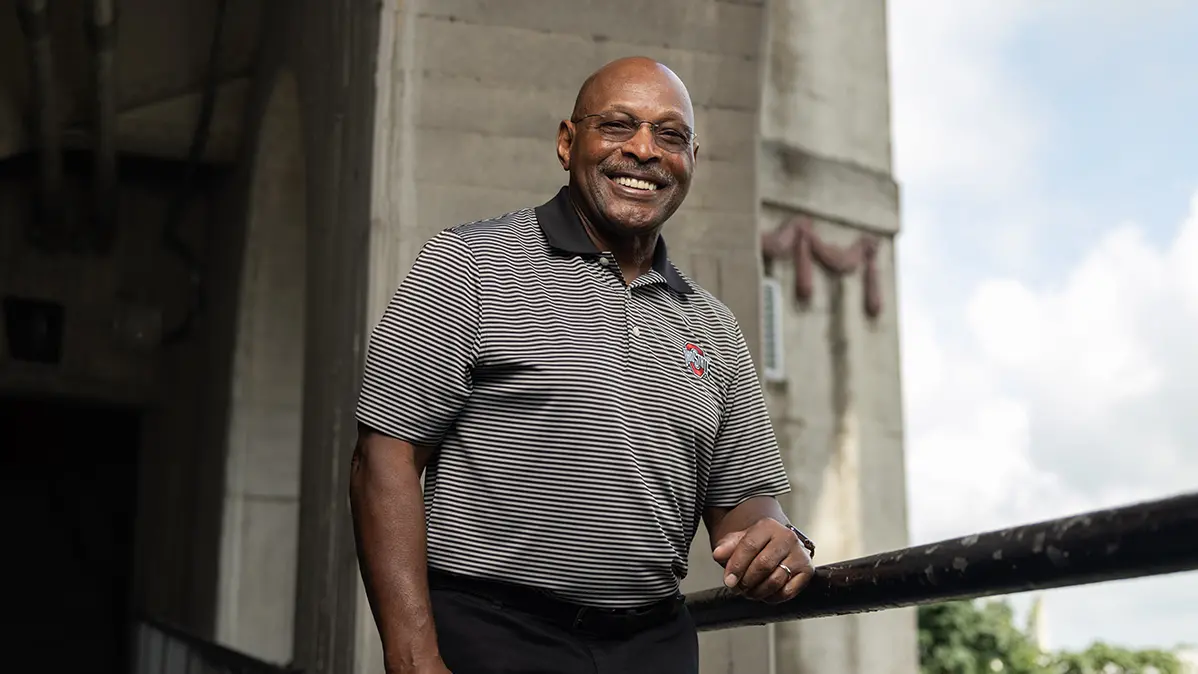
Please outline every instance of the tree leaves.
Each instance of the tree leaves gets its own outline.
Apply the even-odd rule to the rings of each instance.
[[[919,648],[922,674],[1181,674],[1181,664],[1174,654],[1161,650],[1135,651],[1097,642],[1082,652],[1042,653],[1029,635],[1015,624],[1012,608],[1006,601],[973,602],[961,601],[924,606],[919,609]]]

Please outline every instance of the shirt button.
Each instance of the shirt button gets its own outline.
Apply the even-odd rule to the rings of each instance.
[[[632,334],[635,338],[640,336],[640,331],[639,326],[634,326],[632,329]]]
[[[598,260],[600,264],[605,266],[609,264],[609,260],[606,256],[601,256]]]

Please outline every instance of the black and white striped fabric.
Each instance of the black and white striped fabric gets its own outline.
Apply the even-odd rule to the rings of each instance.
[[[732,507],[753,496],[785,494],[789,487],[757,376],[738,323],[723,304],[682,276],[666,257],[664,241],[658,243],[653,270],[626,285],[613,258],[593,246],[563,190],[544,206],[443,230],[425,245],[370,337],[357,420],[383,434],[438,449],[425,476],[425,500],[429,567],[476,577],[532,585],[583,605],[629,607],[672,595],[687,572],[688,550],[705,506]]]

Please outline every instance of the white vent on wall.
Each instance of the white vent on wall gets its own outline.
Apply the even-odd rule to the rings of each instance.
[[[781,285],[775,278],[762,278],[763,352],[763,364],[764,374],[767,381],[780,382],[785,380],[783,332],[783,313],[785,305]]]

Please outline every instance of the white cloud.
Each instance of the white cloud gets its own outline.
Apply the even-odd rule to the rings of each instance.
[[[995,278],[980,281],[958,317],[969,327],[965,340],[948,345],[937,343],[935,321],[915,302],[905,303],[904,368],[907,390],[910,467],[915,516],[922,537],[959,534],[985,521],[1009,524],[1198,488],[1198,389],[1198,363],[1192,339],[1198,332],[1198,265],[1198,195],[1167,250],[1148,245],[1137,226],[1125,225],[1109,230],[1055,288],[1034,288],[1014,279]]]
[[[1198,355],[1193,347],[1198,324],[1198,192],[1186,217],[1167,247],[1152,247],[1136,225],[1113,226],[1054,287],[1037,288],[1010,278],[983,279],[954,317],[969,326],[965,339],[945,343],[937,338],[938,322],[915,301],[904,303],[904,347],[908,437],[908,466],[914,539],[926,542],[1198,489]],[[1184,625],[1198,623],[1198,574],[1051,592],[1052,628],[1065,645],[1076,647],[1097,638],[1134,645],[1171,645],[1193,636]],[[1097,605],[1119,610],[1095,611]]]
[[[999,48],[1028,15],[1034,3],[1023,0],[1007,0],[1003,2],[947,2],[943,0],[892,0],[889,4],[890,47],[895,135],[896,172],[905,184],[934,185],[943,190],[964,190],[974,195],[995,195],[1024,178],[1040,129],[1039,119],[998,65]],[[977,166],[987,166],[986,172],[976,171]]]
[[[1034,141],[1039,131],[1038,115],[1001,67],[1001,49],[1032,11],[1029,2],[943,2],[939,0],[891,0],[889,9],[896,173],[904,189],[904,230],[900,238],[904,388],[914,539],[926,540],[1009,524],[1009,495],[1013,484],[1039,484],[1049,492],[1055,478],[1038,471],[1027,455],[1009,448],[1027,448],[1031,421],[1026,402],[1003,394],[993,371],[959,352],[958,336],[943,319],[946,308],[951,310],[953,285],[944,278],[950,251],[941,249],[945,225],[936,209],[946,200],[991,204],[1015,192],[1033,164]],[[1016,249],[1022,236],[1018,227],[992,227]]]
[[[904,387],[912,538],[923,542],[1198,489],[1198,350],[1198,194],[1185,221],[1161,245],[1135,223],[1096,223],[1106,232],[1081,248],[1073,260],[1054,260],[1057,270],[1036,282],[997,273],[985,254],[952,264],[961,253],[943,243],[966,226],[977,232],[992,258],[1016,259],[1036,252],[1036,223],[1054,222],[1057,229],[1094,224],[1077,220],[1078,208],[1039,200],[1042,184],[1054,177],[1037,175],[1037,153],[1055,111],[1026,94],[1006,67],[1004,50],[1028,21],[1067,27],[1088,13],[1086,3],[946,2],[939,0],[891,0],[890,17],[896,172],[904,189],[904,232],[899,239]],[[1188,625],[1198,624],[1198,573],[1049,592],[1047,600],[1054,645],[1076,648],[1096,639],[1136,646],[1166,646],[1194,636]]]
[[[1068,275],[1060,288],[1037,291],[1011,279],[982,282],[966,311],[981,361],[1038,410],[1030,439],[1045,468],[1070,474],[1072,488],[1094,493],[1128,496],[1156,494],[1198,486],[1198,415],[1192,414],[1198,394],[1192,383],[1198,375],[1192,336],[1198,333],[1193,261],[1198,254],[1198,196],[1189,215],[1166,251],[1150,246],[1141,229],[1133,225],[1118,226],[1103,236]]]

